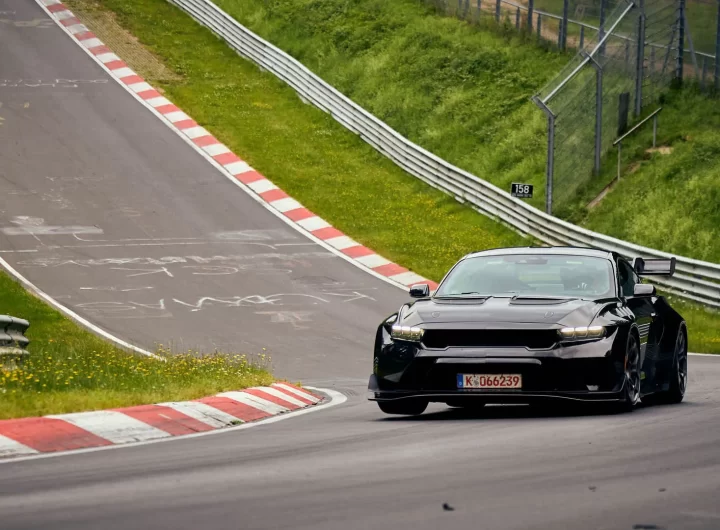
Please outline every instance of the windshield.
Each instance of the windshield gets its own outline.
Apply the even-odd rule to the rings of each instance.
[[[595,257],[552,255],[513,255],[483,256],[469,258],[459,263],[451,272],[439,288],[435,295],[440,297],[477,295],[510,296],[514,295],[588,298],[603,298],[615,296],[612,263],[607,259]]]

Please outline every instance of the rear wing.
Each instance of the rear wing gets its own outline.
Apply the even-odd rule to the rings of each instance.
[[[641,276],[657,275],[668,276],[672,276],[675,272],[676,262],[676,258],[672,257],[668,259],[646,259],[639,257],[635,258],[633,266],[636,273]]]

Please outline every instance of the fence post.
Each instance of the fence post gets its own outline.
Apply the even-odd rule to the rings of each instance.
[[[717,21],[716,36],[715,61],[714,86],[716,90],[720,91],[720,0],[718,0],[718,8]]]
[[[678,19],[679,36],[678,37],[678,48],[676,68],[676,78],[679,83],[682,84],[683,77],[684,55],[685,25],[685,0],[679,0]]]
[[[653,118],[653,148],[657,147],[656,146],[657,132],[657,125],[658,115],[656,114]]]
[[[598,37],[601,41],[605,35],[605,26],[606,16],[607,0],[601,0],[600,16],[599,31],[599,35]],[[605,44],[603,44],[600,49],[600,55],[605,55]]]
[[[534,0],[529,0],[528,5],[528,32],[532,34],[533,26],[533,22],[534,4]]]
[[[503,0],[496,0],[495,18],[497,23],[501,22],[500,21],[501,3],[501,1]]]
[[[563,15],[561,31],[561,41],[560,46],[561,50],[566,51],[567,37],[568,18],[569,6],[569,0],[563,0]]]
[[[534,103],[547,115],[548,121],[548,136],[547,153],[546,176],[546,214],[552,215],[553,191],[554,163],[555,122],[556,117],[547,105],[536,95],[531,98]]]
[[[618,143],[617,162],[617,178],[618,182],[620,180],[621,170],[621,148],[622,142]]]
[[[584,31],[585,27],[586,26],[582,25],[580,27],[580,39],[579,48],[581,51],[584,47]]]
[[[477,5],[478,17],[478,21],[481,17],[481,10],[482,12],[481,0],[477,0]]]
[[[702,71],[700,85],[702,91],[704,92],[706,89],[707,64],[707,57],[703,56],[702,67]]]
[[[595,145],[594,169],[596,175],[599,174],[600,170],[602,150],[602,126],[603,104],[603,75],[602,68],[598,65],[596,65],[596,102]]]
[[[645,44],[645,27],[646,21],[644,0],[640,0],[639,4],[640,8],[640,12],[638,20],[638,30],[637,53],[636,72],[635,95],[635,115],[636,117],[640,115],[642,110],[642,92],[644,72]]]
[[[519,30],[520,28],[520,10],[519,6],[516,10],[516,14],[515,21],[516,29]]]
[[[555,117],[551,112],[548,116],[548,148],[546,174],[546,213],[552,216],[553,192],[554,164],[554,151],[555,129]]]
[[[537,33],[538,41],[542,36],[541,32],[542,26],[542,15],[540,14],[538,14],[537,21]]]

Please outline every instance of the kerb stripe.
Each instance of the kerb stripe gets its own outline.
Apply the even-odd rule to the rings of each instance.
[[[49,417],[66,421],[116,444],[150,440],[172,436],[170,434],[120,412],[108,410],[48,416]]]

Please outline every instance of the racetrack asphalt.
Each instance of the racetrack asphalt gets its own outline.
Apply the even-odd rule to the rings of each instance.
[[[707,357],[690,357],[690,387],[684,404],[641,408],[630,414],[554,415],[521,407],[490,407],[474,415],[433,405],[421,418],[386,418],[365,396],[375,326],[407,297],[401,290],[372,277],[307,240],[231,184],[178,137],[116,84],[30,1],[0,0],[0,103],[0,198],[0,254],[35,284],[81,315],[125,339],[150,349],[156,341],[183,347],[270,351],[278,374],[347,394],[346,404],[298,418],[214,436],[0,464],[0,529],[188,529],[192,528],[435,529],[451,525],[487,529],[720,529],[720,397],[720,361]]]

